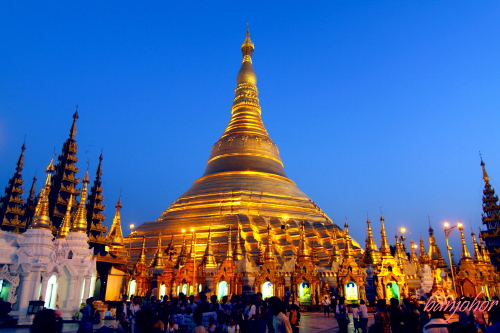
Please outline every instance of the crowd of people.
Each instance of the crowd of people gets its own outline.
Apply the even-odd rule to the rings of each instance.
[[[289,304],[274,296],[264,300],[261,293],[253,295],[238,295],[224,296],[220,301],[216,295],[208,297],[201,291],[197,299],[192,295],[188,297],[181,293],[176,297],[157,299],[149,293],[144,298],[132,296],[130,302],[125,294],[113,310],[109,306],[105,316],[108,320],[112,318],[116,320],[114,325],[101,327],[95,332],[142,333],[257,333],[298,333],[300,325],[300,307],[298,303]],[[489,307],[487,312],[481,310],[477,307],[470,310],[461,308],[447,313],[438,310],[426,311],[424,303],[411,298],[403,299],[401,303],[393,297],[387,306],[386,300],[377,300],[373,318],[373,324],[368,327],[369,309],[365,301],[361,300],[355,304],[347,305],[344,298],[325,297],[321,304],[325,318],[329,318],[331,312],[337,324],[339,333],[347,333],[352,316],[354,333],[470,333],[489,333],[500,332],[500,304]],[[43,332],[62,332],[62,321],[57,311],[46,309],[36,313],[31,330],[32,333]],[[89,298],[83,308],[78,333],[94,333],[94,323],[99,322],[99,315],[93,304],[93,298]],[[452,312],[457,314],[454,320],[448,320]],[[462,297],[459,301],[466,302],[472,300]],[[494,297],[493,301],[498,301],[498,297]]]

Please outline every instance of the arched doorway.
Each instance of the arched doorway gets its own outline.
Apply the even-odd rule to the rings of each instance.
[[[346,301],[349,301],[357,303],[357,302],[359,298],[358,292],[358,288],[357,284],[351,281],[345,284],[345,297]]]
[[[129,283],[129,294],[128,292],[129,300],[133,294],[134,296],[136,292],[136,287],[137,285],[136,280],[131,280]]]
[[[4,302],[8,302],[8,297],[10,290],[10,286],[11,284],[7,281],[3,279],[0,279],[0,298],[2,298]]]
[[[52,275],[49,279],[47,285],[47,287],[45,295],[45,307],[51,309],[55,309],[55,305],[57,292],[56,283],[57,285],[57,279],[56,275]]]
[[[262,297],[264,299],[274,296],[274,286],[271,282],[267,281],[263,283],[261,287]]]
[[[217,294],[217,296],[219,300],[223,298],[221,297],[228,295],[228,285],[226,281],[222,281],[218,283]]]
[[[162,297],[166,295],[166,286],[165,284],[161,284],[159,291],[159,295]]]
[[[396,282],[392,281],[392,282],[387,283],[386,288],[386,299],[389,300],[392,298],[394,298],[398,300],[400,300],[400,292],[398,284]]]
[[[299,284],[298,288],[299,292],[299,296],[300,304],[310,304],[311,302],[311,288],[309,283],[307,282],[303,282]]]

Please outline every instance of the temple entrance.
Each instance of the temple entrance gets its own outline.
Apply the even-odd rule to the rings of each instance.
[[[261,287],[262,297],[265,300],[267,298],[274,296],[274,286],[271,282],[267,281],[268,282],[264,282]]]
[[[10,285],[11,285],[8,281],[1,279],[0,280],[0,298],[3,299],[4,302],[8,302],[8,295],[10,291]]]
[[[303,283],[299,284],[299,298],[300,304],[308,305],[311,304],[311,291],[310,284],[307,282],[301,282]]]
[[[185,295],[187,295],[188,288],[187,284],[183,284],[182,287],[182,293]]]
[[[45,297],[45,307],[49,309],[55,309],[56,296],[57,292],[57,279],[56,275],[52,275],[49,279],[47,285],[47,287]]]
[[[219,300],[223,298],[221,297],[228,295],[228,285],[226,281],[220,281],[218,285],[218,290],[217,295]]]
[[[398,300],[399,302],[400,298],[400,292],[398,284],[395,282],[389,282],[386,286],[386,299],[389,300],[392,298],[394,298]]]
[[[161,284],[160,286],[159,293],[161,297],[165,296],[166,294],[166,286],[165,284]]]
[[[351,281],[345,284],[345,297],[346,301],[349,301],[357,303],[358,299],[359,299],[358,292],[358,288],[357,284]]]
[[[129,294],[128,292],[129,300],[133,294],[134,296],[136,292],[136,280],[131,280],[129,283]]]
[[[100,296],[101,292],[101,280],[102,279],[98,278],[95,283],[95,285],[93,297],[98,300],[102,298]]]

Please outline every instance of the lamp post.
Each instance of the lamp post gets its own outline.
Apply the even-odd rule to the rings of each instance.
[[[193,254],[193,281],[192,283],[193,291],[191,294],[195,295],[194,294],[198,291],[196,289],[195,291],[196,285],[196,239],[194,239],[193,244],[193,250],[192,248]],[[194,230],[195,232],[194,228],[191,228],[190,230],[192,234],[192,237],[195,237]]]
[[[460,223],[460,222],[455,225],[451,226],[448,222],[444,222],[444,228],[445,236],[447,251],[450,267],[450,269],[452,277],[452,287],[455,291],[456,293],[455,276],[454,270],[453,268],[451,258],[451,247],[449,244],[449,234],[457,227],[461,228],[462,227],[462,223]]]

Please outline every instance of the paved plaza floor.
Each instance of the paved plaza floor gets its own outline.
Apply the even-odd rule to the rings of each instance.
[[[301,313],[300,332],[305,333],[315,333],[338,332],[338,325],[332,314],[329,318],[320,313],[309,313]],[[26,327],[24,328],[6,328],[0,329],[0,333],[28,333],[30,329]],[[70,323],[66,323],[63,327],[63,332],[68,333],[75,333],[78,328],[78,324]],[[373,324],[373,314],[369,313],[368,327]],[[354,332],[353,324],[351,319],[348,332],[350,333]],[[115,321],[104,321],[104,325],[112,325]],[[94,325],[95,330],[103,325]]]

